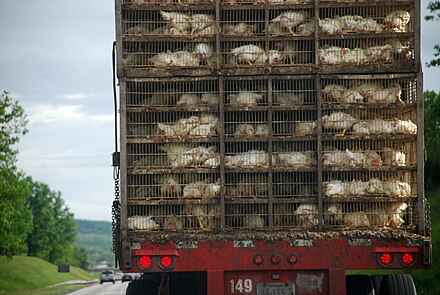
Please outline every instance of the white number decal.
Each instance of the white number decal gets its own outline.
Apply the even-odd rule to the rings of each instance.
[[[230,280],[231,289],[231,293],[251,293],[253,289],[252,285],[252,281],[251,279],[247,279],[241,280],[243,279],[238,279],[237,281],[233,280]]]

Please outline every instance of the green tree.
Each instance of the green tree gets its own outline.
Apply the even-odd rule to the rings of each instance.
[[[54,192],[52,192],[47,184],[33,181],[31,177],[28,177],[27,180],[32,192],[28,197],[28,203],[32,212],[34,219],[32,230],[27,239],[27,248],[29,256],[35,256],[46,259],[53,236],[53,231],[56,225],[56,222],[52,206],[51,205],[51,200],[54,196]]]
[[[68,262],[72,254],[74,243],[76,239],[76,227],[74,223],[74,216],[69,209],[65,204],[60,192],[57,192],[52,199],[52,208],[55,219],[56,225],[53,230],[52,234],[52,240],[50,244],[49,252],[48,261],[52,263],[63,263]]]
[[[440,179],[440,105],[440,94],[433,91],[426,91],[424,94],[424,99],[425,109],[424,113],[425,129],[425,144],[427,155],[427,161],[425,167],[425,173],[426,185],[428,189],[432,189],[439,185]]]
[[[87,250],[82,247],[76,246],[73,249],[73,251],[71,260],[71,264],[74,266],[76,266],[86,270],[89,268],[89,263],[88,256],[86,251]]]
[[[0,96],[0,251],[2,255],[10,256],[25,251],[26,245],[26,238],[32,227],[32,215],[27,206],[26,197],[30,192],[26,181],[23,175],[16,167],[16,158],[18,151],[14,146],[27,131],[26,126],[28,122],[24,110],[19,103],[12,98],[8,92],[3,92]]]
[[[426,16],[425,15],[425,20],[430,21],[436,21],[440,20],[440,1],[430,1],[428,4],[427,8],[430,12],[430,14]],[[440,66],[440,45],[436,44],[434,47],[434,59],[433,59],[426,65],[429,67],[433,66],[434,67]]]

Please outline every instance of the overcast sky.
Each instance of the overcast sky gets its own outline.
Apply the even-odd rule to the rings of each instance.
[[[29,132],[21,141],[18,147],[20,151],[18,166],[35,180],[47,183],[52,189],[60,192],[76,218],[96,220],[111,220],[111,205],[113,198],[113,184],[111,164],[111,155],[114,150],[113,127],[113,111],[111,57],[112,42],[115,38],[114,21],[114,0],[0,0],[0,91],[7,90],[23,105],[30,119]],[[440,42],[440,22],[435,23],[422,21],[422,58],[424,63],[433,56],[433,45]],[[440,69],[424,69],[424,89],[440,91]],[[426,7],[428,1],[422,0],[422,8]]]

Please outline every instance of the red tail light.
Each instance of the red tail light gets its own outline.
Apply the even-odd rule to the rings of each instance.
[[[152,258],[149,256],[141,256],[138,261],[138,266],[143,269],[146,270],[150,269],[152,267],[153,261],[152,263]]]
[[[263,264],[264,260],[263,256],[258,254],[254,256],[253,261],[256,265],[260,265]]]
[[[281,260],[279,256],[275,255],[272,255],[270,259],[271,263],[275,265],[280,263]]]
[[[412,253],[403,253],[401,257],[401,263],[405,266],[412,266],[415,262],[415,255]]]
[[[296,264],[298,260],[298,257],[294,254],[290,254],[287,258],[288,263],[292,265]]]
[[[381,253],[378,258],[378,262],[383,266],[387,266],[391,265],[394,259],[393,255],[390,253]]]
[[[174,260],[172,256],[162,256],[159,261],[159,265],[162,269],[167,270],[172,268],[174,264]]]

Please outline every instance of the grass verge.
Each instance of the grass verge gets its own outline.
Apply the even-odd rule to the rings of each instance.
[[[78,286],[63,286],[49,287],[59,283],[72,280],[90,280],[91,278],[90,274],[83,270],[75,267],[70,267],[70,273],[58,273],[57,266],[35,257],[15,256],[11,259],[4,257],[0,257],[0,294],[9,294],[13,295],[18,294],[49,294],[54,295],[59,294],[63,294],[64,290],[70,287],[74,287],[78,288]]]

